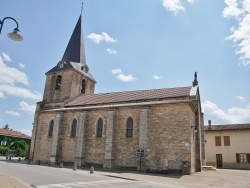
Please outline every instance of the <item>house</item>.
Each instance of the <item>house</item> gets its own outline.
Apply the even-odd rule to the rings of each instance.
[[[8,129],[0,128],[0,145],[3,146],[10,144],[15,141],[19,140],[23,140],[27,142],[28,143],[30,142],[31,138],[31,137],[20,132],[12,130],[13,129]]]
[[[31,137],[22,133],[18,131],[15,131],[11,129],[8,129],[0,128],[0,142],[2,146],[7,144],[8,141],[19,140],[24,140],[28,142],[31,140]]]
[[[211,121],[209,121],[209,125],[205,127],[205,139],[206,161],[207,165],[215,166],[219,168],[225,168],[246,169],[250,169],[250,124],[237,124],[215,125],[211,125]]]
[[[64,54],[61,60],[50,70],[46,74],[46,79],[43,100],[37,104],[34,121],[30,153],[30,160],[37,161],[44,163],[53,164],[61,162],[71,164],[75,163],[79,166],[86,166],[93,165],[109,169],[155,170],[190,174],[196,171],[200,171],[205,158],[203,114],[201,108],[199,88],[197,78],[197,74],[195,73],[193,84],[185,87],[167,88],[161,88],[157,89],[102,93],[96,94],[94,92],[96,81],[90,72],[90,70],[86,63],[82,29],[80,16]],[[187,172],[182,171],[183,167],[188,168]]]

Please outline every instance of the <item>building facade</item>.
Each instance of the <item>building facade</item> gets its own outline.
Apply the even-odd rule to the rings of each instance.
[[[15,131],[11,129],[0,128],[0,145],[2,146],[9,145],[14,141],[20,140],[24,140],[25,142],[30,143],[31,137],[20,132],[16,131]]]
[[[219,168],[247,169],[250,169],[250,145],[249,147],[250,139],[250,124],[240,124],[218,125],[211,125],[211,121],[209,121],[209,125],[205,127],[205,138],[206,142],[205,146],[206,150],[206,161],[207,165],[215,166]]]
[[[50,164],[62,162],[67,163],[75,163],[79,166],[86,165],[94,165],[109,169],[139,169],[143,170],[147,169],[160,171],[167,170],[170,172],[181,172],[185,162],[191,173],[197,171],[201,171],[201,166],[205,158],[203,113],[201,111],[199,88],[196,73],[192,86],[172,88],[167,88],[148,90],[142,90],[123,92],[112,92],[108,93],[94,94],[94,90],[96,82],[89,69],[86,63],[81,25],[81,16],[80,16],[62,59],[56,66],[46,73],[46,79],[43,100],[37,103],[33,129],[30,156],[33,161],[39,161]]]

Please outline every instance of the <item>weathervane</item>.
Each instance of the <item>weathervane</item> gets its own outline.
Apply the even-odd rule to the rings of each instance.
[[[83,7],[83,3],[82,1],[81,10],[81,16],[82,14]]]

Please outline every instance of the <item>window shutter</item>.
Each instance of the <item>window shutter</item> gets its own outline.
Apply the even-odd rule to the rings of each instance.
[[[250,163],[250,154],[246,154],[247,158],[247,162]]]
[[[221,146],[221,136],[215,136],[215,145],[217,146]]]
[[[236,162],[239,163],[240,163],[240,154],[238,153],[236,153]]]
[[[224,136],[224,146],[230,146],[230,136]]]

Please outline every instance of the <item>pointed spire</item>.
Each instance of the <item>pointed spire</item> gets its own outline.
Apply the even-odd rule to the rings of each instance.
[[[68,63],[70,62],[74,62],[84,64],[86,65],[85,54],[84,44],[82,31],[81,20],[81,14],[80,16],[73,32],[71,37],[64,54],[62,60]]]
[[[73,69],[76,70],[93,81],[95,84],[96,82],[94,78],[91,74],[87,65],[86,64],[84,42],[83,34],[81,24],[82,15],[81,14],[76,25],[73,32],[64,54],[62,60],[58,62],[56,66],[46,73],[46,74],[55,72],[62,71],[69,69]]]

